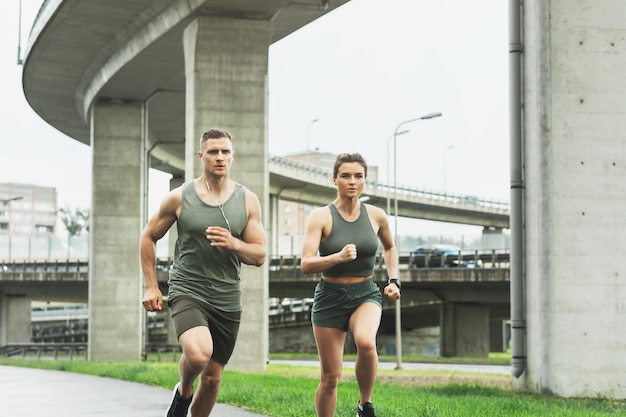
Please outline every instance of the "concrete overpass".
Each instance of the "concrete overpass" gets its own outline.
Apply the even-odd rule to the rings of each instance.
[[[509,303],[510,281],[508,251],[485,251],[473,254],[481,259],[484,267],[480,268],[412,268],[408,256],[400,256],[400,277],[403,283],[402,314],[402,327],[408,341],[414,337],[412,330],[427,327],[440,327],[440,353],[444,356],[485,356],[491,351],[502,350],[502,323],[510,317]],[[30,300],[88,303],[89,263],[85,260],[41,260],[37,261],[26,261],[0,262],[0,293],[13,295],[7,306],[29,308]],[[313,289],[320,277],[315,274],[303,275],[299,267],[301,260],[297,257],[272,257],[269,262],[270,275],[269,290],[270,297],[283,298],[306,298],[311,296]],[[30,341],[30,314],[11,314],[10,320],[0,320],[0,346],[10,343],[26,343]],[[384,300],[384,313],[379,337],[393,340],[395,332],[395,304]],[[171,259],[160,259],[158,265],[157,276],[162,292],[167,293],[168,270],[171,263]],[[387,278],[382,257],[378,257],[374,280],[382,287]],[[310,334],[310,324],[308,314],[301,323],[288,323],[300,330]],[[175,337],[170,333],[170,343],[175,343]],[[163,319],[169,324],[169,314]],[[308,348],[315,347],[313,342]]]
[[[82,0],[45,0],[34,24],[24,58],[23,85],[26,98],[34,110],[49,124],[74,139],[89,145],[92,133],[90,120],[93,103],[98,101],[146,103],[148,148],[153,148],[151,164],[157,169],[179,175],[185,172],[185,134],[186,92],[184,31],[198,16],[204,16],[216,23],[220,21],[238,31],[248,22],[261,22],[267,29],[265,40],[267,46],[283,38],[307,24],[342,5],[349,0],[297,0],[111,0],[96,3]],[[216,51],[216,45],[209,42],[200,46],[207,48],[219,59],[228,59],[227,51]],[[252,53],[252,46],[244,44],[236,45],[246,54]],[[247,64],[244,60],[239,62],[233,61],[232,65],[243,70]],[[226,42],[221,37],[214,37],[214,42]]]

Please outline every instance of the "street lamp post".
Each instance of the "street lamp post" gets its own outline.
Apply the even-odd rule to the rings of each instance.
[[[316,118],[312,120],[307,124],[307,134],[306,151],[309,152],[310,150],[310,128],[312,124],[318,122],[319,120],[320,119]]]
[[[409,130],[405,130],[398,132],[393,135],[389,136],[387,140],[387,174],[386,178],[387,184],[389,187],[391,181],[390,174],[390,152],[389,147],[391,139],[395,137],[395,136],[399,136],[405,134],[409,132]],[[387,191],[387,197],[386,201],[387,205],[387,211],[388,215],[391,215],[390,198],[390,193],[388,189]]]
[[[447,155],[448,151],[454,148],[454,145],[448,145],[444,150],[444,164],[443,181],[443,185],[444,197],[445,195],[447,200]]]
[[[394,131],[393,140],[394,144],[393,148],[394,162],[394,178],[393,182],[394,192],[394,240],[396,248],[396,253],[398,253],[398,208],[397,185],[397,137],[404,132],[399,131],[400,127],[411,122],[439,117],[443,114],[440,112],[435,112],[433,113],[429,113],[420,117],[404,121],[399,124]],[[396,369],[402,369],[402,349],[401,326],[401,304],[399,298],[395,303],[395,322],[396,344]]]

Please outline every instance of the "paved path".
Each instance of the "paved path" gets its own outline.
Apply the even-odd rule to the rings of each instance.
[[[0,417],[68,417],[89,416],[110,417],[163,417],[171,399],[171,390],[108,378],[67,372],[4,366],[0,366]],[[217,404],[210,417],[267,417],[224,404]]]

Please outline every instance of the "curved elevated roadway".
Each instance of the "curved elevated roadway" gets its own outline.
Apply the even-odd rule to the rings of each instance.
[[[272,20],[271,43],[276,42],[299,28],[344,4],[348,0],[261,0],[224,1],[220,0],[110,0],[100,3],[77,0],[45,0],[31,32],[31,41],[24,60],[23,85],[26,98],[32,107],[44,120],[73,139],[90,145],[90,106],[97,101],[137,101],[145,103],[148,159],[153,168],[183,177],[185,170],[185,74],[182,38],[184,28],[199,14],[255,20]],[[398,189],[398,208],[400,216],[508,229],[509,209],[505,202],[443,194],[406,187]],[[334,198],[336,191],[330,180],[330,172],[274,156],[269,162],[270,193],[282,199],[322,206]],[[384,208],[388,198],[394,198],[391,185],[369,182],[366,191],[370,203]]]
[[[404,217],[499,228],[504,229],[509,227],[509,203],[497,200],[463,195],[444,193],[407,186],[399,185],[397,193],[398,199],[398,215]],[[319,206],[325,205],[336,197],[336,190],[331,181],[332,171],[283,157],[271,157],[270,162],[270,194],[284,200],[293,201]],[[388,201],[394,199],[393,185],[368,180],[363,195],[368,197],[367,202],[385,209]]]
[[[185,65],[183,42],[183,32],[190,22],[201,15],[232,19],[233,25],[238,21],[271,22],[271,44],[349,1],[347,0],[110,0],[99,2],[79,0],[45,0],[32,28],[23,64],[23,87],[26,98],[33,109],[49,124],[74,139],[90,145],[90,109],[96,101],[128,102],[137,101],[145,103],[150,116],[147,125],[153,167],[176,174],[184,174],[186,100]]]

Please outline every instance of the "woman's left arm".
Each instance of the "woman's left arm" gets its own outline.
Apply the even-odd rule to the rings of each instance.
[[[389,279],[399,279],[398,260],[398,255],[394,240],[390,227],[387,215],[384,210],[374,207],[375,210],[371,210],[370,216],[378,226],[378,230],[377,234],[383,248],[383,253],[385,264]],[[384,294],[388,296],[390,299],[395,300],[400,298],[400,287],[393,283],[385,285]]]

